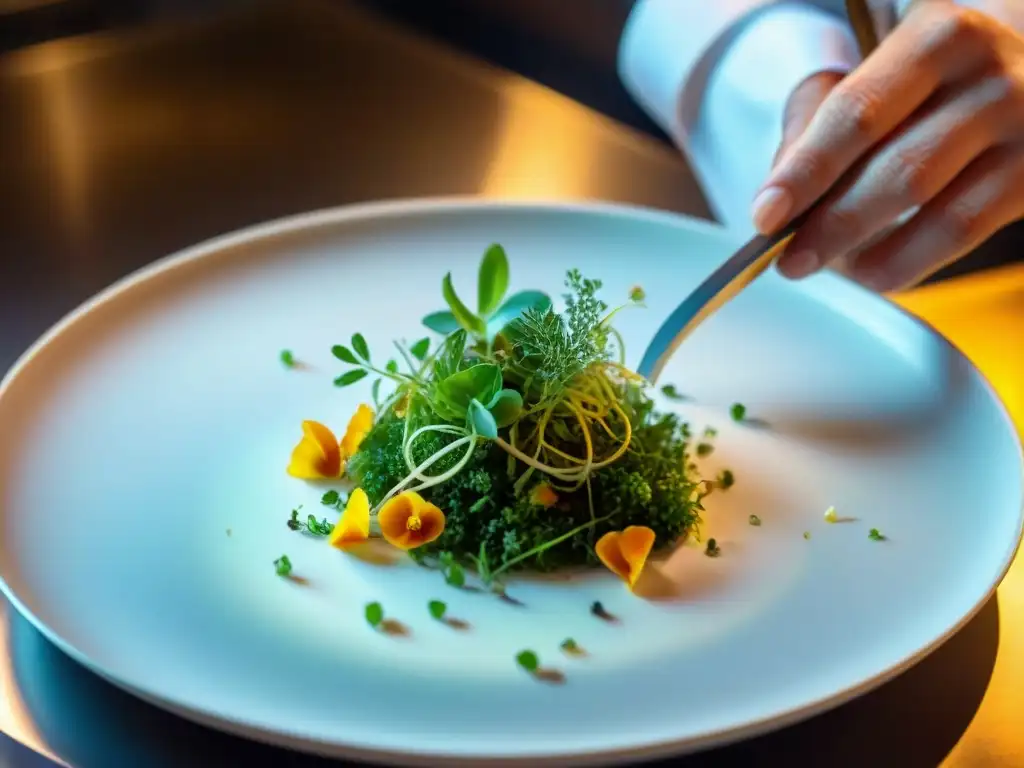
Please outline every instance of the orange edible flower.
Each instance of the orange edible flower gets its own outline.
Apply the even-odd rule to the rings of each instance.
[[[415,492],[405,491],[387,502],[380,510],[377,517],[382,536],[392,545],[403,550],[410,550],[432,542],[440,536],[445,526],[445,516],[439,508],[425,500]]]
[[[338,522],[329,536],[329,543],[336,548],[344,550],[352,546],[367,541],[369,537],[370,521],[370,505],[367,495],[363,489],[357,487],[350,495],[345,508]]]
[[[340,446],[343,458],[349,458],[355,454],[363,440],[372,428],[375,414],[372,408],[366,404],[361,404],[351,418],[341,441]]]
[[[647,526],[630,526],[621,531],[612,531],[601,537],[596,544],[595,551],[602,563],[625,582],[632,589],[642,572],[655,540],[655,533]]]
[[[287,471],[292,476],[303,479],[336,479],[340,477],[344,468],[340,447],[336,437],[329,428],[315,421],[307,420],[302,422],[303,437],[293,450]]]
[[[558,502],[559,497],[549,484],[545,483],[541,483],[534,487],[531,493],[530,499],[532,504],[546,508],[550,508]]]

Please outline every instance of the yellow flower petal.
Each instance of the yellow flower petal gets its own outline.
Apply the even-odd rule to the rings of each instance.
[[[330,429],[317,422],[308,420],[302,422],[303,437],[293,450],[287,471],[292,476],[303,479],[335,479],[341,476],[343,468],[341,452],[336,437]]]
[[[407,491],[386,502],[379,512],[377,518],[383,536],[391,545],[404,550],[410,550],[427,544],[437,539],[443,532],[445,525],[445,516],[439,508],[427,502],[415,492]]]
[[[623,580],[632,589],[642,572],[655,541],[655,533],[647,526],[629,526],[625,530],[609,532],[600,538],[595,547],[595,551],[602,563]]]
[[[374,411],[368,404],[361,404],[349,421],[345,434],[340,443],[340,448],[344,458],[354,456],[363,440],[372,428],[374,421]]]
[[[353,545],[364,542],[369,538],[370,520],[370,505],[367,495],[363,489],[359,488],[353,490],[347,502],[344,510],[328,539],[330,544],[335,547],[343,550]]]

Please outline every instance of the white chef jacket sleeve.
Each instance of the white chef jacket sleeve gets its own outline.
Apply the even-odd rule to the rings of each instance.
[[[861,60],[854,36],[846,21],[810,5],[760,0],[638,0],[630,15],[619,47],[618,66],[623,83],[644,110],[667,132],[687,156],[715,216],[728,227],[752,234],[751,204],[768,171],[781,139],[783,114],[788,98],[796,86],[813,73],[831,70],[847,72]]]

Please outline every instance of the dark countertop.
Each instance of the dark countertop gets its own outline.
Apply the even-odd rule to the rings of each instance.
[[[225,14],[56,42],[5,55],[0,64],[0,370],[63,314],[117,278],[167,253],[228,230],[292,213],[367,199],[449,194],[620,201],[706,216],[708,211],[682,159],[664,142],[631,129],[521,77],[456,54],[384,24],[348,4],[289,1],[249,4]],[[968,626],[928,659],[876,692],[802,725],[686,761],[686,765],[792,764],[935,766],[966,730],[985,691],[995,658],[999,620],[994,598]],[[10,656],[0,667],[0,690],[16,687],[35,732],[69,763],[86,768],[247,765],[266,757],[278,765],[329,765],[225,736],[184,722],[114,689],[55,650],[21,618],[9,613],[6,642]]]

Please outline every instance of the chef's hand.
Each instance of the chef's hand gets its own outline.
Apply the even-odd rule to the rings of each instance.
[[[948,0],[919,0],[899,25],[857,69],[845,78],[827,72],[805,80],[790,99],[782,149],[755,203],[754,220],[758,230],[770,234],[801,213],[850,171],[793,239],[778,264],[782,273],[800,279],[831,263],[862,284],[882,292],[909,286],[974,248],[1004,226],[1024,216],[1024,38],[1009,27],[977,11],[956,6]],[[890,229],[903,213],[918,210],[908,221]]]

